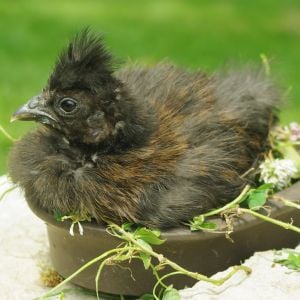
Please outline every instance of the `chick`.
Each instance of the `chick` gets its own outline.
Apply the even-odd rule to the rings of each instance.
[[[267,139],[270,128],[276,120],[276,109],[281,99],[276,87],[259,71],[252,70],[248,67],[243,70],[231,70],[208,75],[202,72],[190,72],[165,63],[149,67],[131,66],[115,71],[114,60],[104,46],[101,37],[84,30],[73,39],[59,57],[43,91],[14,113],[12,120],[32,120],[38,122],[39,126],[16,143],[11,152],[9,162],[9,173],[13,181],[21,187],[29,204],[40,207],[51,213],[58,212],[66,214],[87,213],[97,221],[108,220],[119,223],[128,221],[158,228],[175,227],[197,215],[222,205],[236,197],[250,178],[242,175],[254,166],[268,147]]]

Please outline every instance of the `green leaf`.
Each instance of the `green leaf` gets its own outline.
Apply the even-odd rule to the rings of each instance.
[[[154,234],[158,237],[160,237],[161,233],[160,231],[156,229],[156,230],[153,229],[151,230],[153,234]]]
[[[198,224],[191,223],[190,226],[191,231],[206,230],[216,230],[217,228],[217,224],[212,222],[202,222],[204,223]]]
[[[168,286],[166,290],[164,292],[162,300],[179,300],[181,299],[180,296],[179,292],[171,286]]]
[[[268,191],[274,187],[274,184],[270,183],[266,183],[261,185],[254,190],[259,191],[265,191],[270,192]]]
[[[247,203],[250,209],[256,210],[258,209],[266,203],[267,199],[267,195],[266,191],[253,191],[249,196],[247,200]]]
[[[146,270],[149,269],[151,262],[151,256],[149,254],[142,252],[141,251],[140,256],[143,262],[144,266],[144,267]]]
[[[144,227],[140,228],[139,228],[135,231],[134,236],[139,239],[141,239],[150,244],[155,245],[159,245],[165,242],[165,241],[159,238],[160,234],[160,232],[156,230],[154,231],[151,230]]]
[[[137,239],[137,243],[141,246],[145,248],[150,251],[152,251],[152,247],[145,241],[141,239]]]
[[[285,266],[290,269],[295,270],[300,272],[300,251],[298,254],[296,251],[293,253],[289,253],[288,257],[285,259],[281,259],[275,260],[275,262]]]
[[[193,218],[193,223],[200,225],[205,221],[205,217],[202,215],[200,215]]]
[[[132,227],[133,223],[127,222],[122,225],[122,229],[124,229],[126,231],[132,231]]]
[[[199,216],[194,217],[192,221],[190,223],[190,230],[193,231],[201,230],[201,227],[205,220],[205,217],[203,215],[199,215]]]
[[[56,221],[63,221],[63,217],[66,215],[61,212],[57,211],[54,212],[54,217]]]
[[[217,224],[212,222],[204,222],[201,227],[202,229],[211,230],[216,230],[217,228]]]
[[[255,189],[250,190],[250,191],[247,198],[245,199],[247,204],[249,208],[253,210],[257,210],[259,209],[266,203],[270,189],[274,188],[273,187],[273,184],[264,184]]]
[[[190,222],[190,229],[191,231],[206,230],[216,230],[218,225],[212,222],[207,222],[206,223],[205,218],[203,215],[199,215],[199,216],[194,217],[192,222]]]

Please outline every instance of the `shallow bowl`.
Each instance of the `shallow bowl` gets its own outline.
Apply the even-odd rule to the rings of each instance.
[[[286,247],[295,247],[300,241],[300,235],[296,233],[255,218],[249,215],[245,215],[235,221],[234,225],[235,229],[231,236],[233,242],[227,239],[224,234],[204,232],[192,232],[186,227],[178,228],[162,232],[162,238],[167,241],[154,249],[170,259],[189,270],[205,274],[209,276],[219,271],[240,263],[257,251],[273,249],[280,249]],[[67,221],[62,222],[56,221],[54,217],[43,210],[30,206],[34,213],[40,218],[46,222],[50,247],[50,256],[54,267],[63,277],[67,277],[87,262],[108,250],[115,248],[121,241],[117,238],[107,233],[105,227],[96,223],[83,222],[84,234],[71,236],[69,230],[71,223]],[[132,259],[131,263],[120,266],[111,265],[104,268],[100,278],[100,291],[105,293],[137,296],[151,292],[156,281],[151,270],[145,270],[141,261]],[[277,202],[271,201],[271,217],[289,222],[293,220],[294,225],[300,225],[300,210],[285,206]],[[93,265],[74,278],[72,282],[80,286],[90,289],[95,289],[95,276],[99,265]],[[195,283],[193,279],[179,275],[168,279],[166,283],[171,284],[178,289],[191,286]],[[278,194],[290,200],[300,200],[300,181],[289,188]],[[162,275],[171,270],[167,268],[162,271]],[[224,222],[220,218],[217,222]]]

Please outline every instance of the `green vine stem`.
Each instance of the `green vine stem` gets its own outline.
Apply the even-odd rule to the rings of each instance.
[[[164,265],[168,265],[174,269],[178,274],[182,274],[190,277],[195,279],[199,281],[206,281],[218,286],[222,284],[236,273],[241,270],[249,274],[251,273],[251,269],[246,266],[234,266],[230,272],[225,276],[219,279],[213,279],[199,273],[189,271],[172,261],[165,257],[161,254],[157,253],[150,248],[152,247],[146,247],[135,239],[132,233],[126,231],[121,227],[113,223],[109,223],[109,227],[114,235],[128,242],[122,248],[118,247],[114,249],[107,251],[101,255],[91,260],[84,265],[76,271],[55,287],[37,299],[45,299],[50,297],[62,287],[80,273],[92,265],[102,260],[103,260],[99,266],[95,280],[96,280],[96,286],[99,287],[98,281],[102,270],[105,265],[109,262],[114,262],[119,260],[117,259],[123,256],[121,255],[126,255],[120,261],[129,260],[132,258],[137,258],[133,253],[140,252],[145,253],[151,256],[156,258],[159,262],[159,266]],[[99,299],[98,292],[97,294]],[[159,281],[161,282],[161,278]]]
[[[133,232],[127,231],[123,227],[113,223],[107,222],[108,225],[107,230],[108,233],[124,241],[116,248],[108,251],[88,262],[58,285],[39,298],[37,299],[44,299],[52,296],[54,292],[56,292],[65,284],[70,281],[81,272],[95,263],[101,261],[95,279],[98,300],[99,298],[99,279],[104,266],[111,263],[117,263],[123,261],[129,261],[134,258],[140,259],[139,254],[143,253],[155,258],[158,260],[158,266],[150,265],[152,270],[155,270],[154,275],[156,277],[157,281],[153,289],[155,299],[159,298],[155,295],[158,285],[166,286],[163,282],[164,279],[170,276],[181,274],[195,279],[198,281],[205,281],[213,284],[219,286],[229,279],[236,273],[241,270],[248,274],[251,273],[251,269],[246,266],[234,266],[226,276],[218,279],[214,279],[197,272],[191,272],[165,257],[161,254],[156,252],[150,247],[141,242],[135,237]],[[251,191],[251,187],[247,185],[238,197],[226,205],[218,209],[209,212],[202,215],[204,217],[212,216],[229,211],[237,210],[236,211],[238,215],[244,213],[250,214],[265,221],[269,222],[284,228],[300,233],[300,229],[290,223],[286,223],[261,214],[253,210],[245,208],[241,208],[239,204],[244,201]],[[175,271],[160,278],[155,269],[166,265],[170,267]],[[293,202],[281,198],[278,200],[284,200],[292,205]],[[300,207],[296,204],[295,204],[298,209]]]
[[[17,188],[17,186],[13,186],[9,188],[3,192],[0,196],[0,201],[9,193],[15,189]]]
[[[100,287],[100,283],[99,285],[100,280],[100,276],[103,269],[107,264],[112,263],[119,262],[132,259],[135,258],[139,258],[138,256],[130,255],[132,250],[134,250],[135,249],[129,246],[125,246],[121,248],[119,248],[121,251],[112,256],[110,256],[105,259],[101,262],[99,266],[95,277],[95,281],[96,293],[97,299],[100,299],[99,293]],[[121,257],[125,252],[125,258],[121,258]]]
[[[123,251],[123,248],[116,248],[107,251],[101,255],[91,260],[85,264],[76,271],[69,276],[56,286],[46,293],[40,297],[36,298],[36,300],[49,298],[63,286],[67,283],[69,282],[80,273],[92,265],[112,254],[117,253]]]
[[[242,191],[239,196],[232,201],[220,208],[215,210],[213,210],[209,212],[202,214],[203,217],[207,217],[219,214],[234,207],[238,204],[242,202],[248,194],[249,190],[250,190],[250,186],[248,185],[246,185]]]
[[[300,204],[295,203],[295,202],[284,198],[279,196],[274,195],[271,199],[282,202],[285,206],[287,206],[295,208],[300,209]]]
[[[155,299],[156,300],[160,300],[158,296],[156,294],[156,290],[159,285],[165,285],[163,284],[163,280],[164,280],[169,277],[176,275],[180,275],[183,273],[179,271],[174,271],[176,272],[169,273],[160,278],[158,278],[158,280],[154,286],[152,292]]]
[[[289,230],[296,231],[294,232],[300,233],[300,228],[291,224],[291,223],[282,222],[282,221],[260,214],[253,210],[245,208],[237,208],[238,212],[247,213],[252,215],[263,220],[279,226]]]
[[[262,64],[264,68],[265,74],[266,76],[270,76],[271,70],[269,60],[267,56],[263,53],[261,53],[260,56],[262,63]]]
[[[248,194],[251,188],[248,184],[243,190],[239,196],[224,206],[218,209],[209,212],[201,215],[204,217],[207,217],[220,214],[220,213],[232,210],[237,210],[238,213],[246,213],[250,214],[267,222],[269,222],[279,226],[285,229],[287,229],[300,233],[300,228],[291,224],[292,223],[287,223],[264,215],[257,212],[251,209],[243,208],[240,207],[239,204],[244,201]],[[276,196],[271,197],[275,200],[281,201],[284,205],[293,207],[299,209],[300,209],[300,205],[292,201],[286,199],[282,197],[274,195]]]
[[[118,225],[114,224],[110,224],[110,228],[114,229],[120,233],[122,238],[132,243],[143,252],[150,255],[158,260],[160,264],[168,265],[175,270],[180,272],[185,275],[195,279],[199,281],[206,281],[211,283],[215,285],[221,285],[227,280],[240,270],[242,270],[249,274],[251,273],[251,269],[245,266],[236,266],[232,269],[235,270],[224,277],[219,279],[213,279],[206,276],[197,272],[192,272],[187,270],[176,263],[163,256],[162,254],[159,254],[152,250],[144,246],[136,241],[131,233],[126,231]]]
[[[159,281],[160,283],[166,290],[167,286],[168,285],[166,285],[162,282],[162,278],[159,277],[159,274],[158,274],[156,269],[154,265],[152,264],[150,264],[150,266],[155,277],[156,277],[158,283]]]
[[[14,138],[0,125],[0,132],[2,132],[11,142],[15,142],[18,140]]]
[[[96,292],[97,299],[100,299],[99,294],[99,287],[100,289],[99,280],[100,276],[103,269],[106,264],[111,261],[112,258],[111,257],[107,257],[107,258],[103,260],[100,264],[96,274],[95,280]]]

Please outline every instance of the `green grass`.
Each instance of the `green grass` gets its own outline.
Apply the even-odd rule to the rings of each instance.
[[[221,67],[228,61],[235,60],[242,62],[252,61],[260,63],[260,54],[264,52],[271,60],[271,69],[284,90],[290,88],[289,101],[282,113],[282,122],[286,123],[293,120],[300,121],[299,109],[300,105],[300,69],[298,65],[300,49],[300,0],[273,1],[275,0],[195,1],[158,0],[144,1],[137,0],[131,1],[96,1],[91,0],[79,1],[70,0],[62,1],[55,0],[51,1],[0,1],[0,123],[15,137],[21,136],[33,125],[25,123],[9,123],[10,116],[16,108],[41,90],[46,81],[57,54],[75,32],[84,26],[90,25],[94,31],[103,32],[108,45],[116,55],[124,61],[128,59],[151,63],[166,58],[182,66],[193,68],[200,68],[211,71]],[[6,159],[10,144],[4,136],[0,135],[0,174],[6,171]]]

